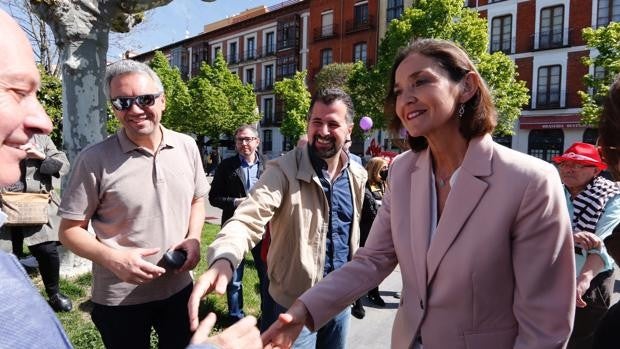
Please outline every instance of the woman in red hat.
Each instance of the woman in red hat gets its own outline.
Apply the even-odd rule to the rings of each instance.
[[[602,241],[611,234],[614,228],[620,221],[620,186],[615,182],[603,178],[599,173],[608,167],[600,157],[597,146],[585,143],[575,143],[568,148],[563,155],[552,158],[558,167],[561,179],[565,187],[567,205],[572,222],[575,251],[577,279],[576,310],[574,328],[568,345],[568,349],[592,349],[593,336],[597,326],[609,308],[613,286],[613,262]]]

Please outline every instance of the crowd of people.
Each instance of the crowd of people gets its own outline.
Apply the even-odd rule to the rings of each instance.
[[[74,253],[93,261],[91,318],[107,348],[149,348],[153,329],[161,348],[346,348],[350,316],[365,317],[362,297],[379,306],[385,305],[377,287],[399,264],[402,278],[401,299],[391,333],[391,348],[613,348],[619,344],[620,306],[610,306],[615,258],[619,257],[620,184],[601,175],[607,168],[617,180],[620,172],[620,78],[612,85],[601,116],[599,146],[577,142],[550,163],[501,146],[491,139],[498,118],[490,91],[469,56],[453,42],[419,38],[403,48],[395,59],[384,109],[393,134],[405,133],[409,149],[392,160],[374,156],[365,166],[348,151],[355,118],[352,98],[337,87],[315,92],[308,113],[305,138],[291,151],[267,163],[258,150],[261,141],[254,125],[241,125],[234,133],[237,154],[220,162],[218,153],[208,164],[214,178],[210,186],[201,154],[192,137],[166,129],[160,122],[166,107],[166,94],[158,75],[143,63],[123,59],[108,66],[103,88],[122,127],[116,134],[81,151],[71,165],[71,171],[61,199],[55,196],[54,183],[69,171],[68,158],[47,137],[53,126],[35,95],[40,79],[26,35],[6,13],[0,11],[0,36],[15,38],[10,44],[0,40],[0,182],[3,192],[50,193],[50,216],[60,216],[38,225],[4,226],[13,235],[17,254],[25,241],[38,263],[49,302],[39,296],[15,256],[0,251],[0,344],[17,348],[71,348],[70,342],[53,311],[71,311],[72,303],[58,290],[58,241]],[[245,254],[251,251],[259,272],[261,302],[260,322],[243,312],[242,282]],[[194,281],[191,272],[199,262],[206,199],[223,210],[221,230],[207,250],[208,269]],[[199,306],[208,293],[227,294],[229,317],[236,322],[221,332],[209,335],[216,320],[212,312],[200,321]],[[0,211],[0,227],[8,218]]]

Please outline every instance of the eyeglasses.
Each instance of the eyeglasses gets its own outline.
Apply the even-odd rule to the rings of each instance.
[[[110,100],[113,107],[118,111],[124,111],[130,109],[134,102],[141,108],[152,106],[157,98],[163,94],[161,92],[154,94],[149,94],[141,95],[133,97],[118,97]]]
[[[236,142],[239,144],[248,144],[257,139],[257,137],[244,137],[242,138],[236,138]]]
[[[567,162],[562,162],[556,165],[561,169],[563,169],[580,170],[586,168],[592,168],[596,166],[589,165],[585,165],[571,162],[565,161]]]

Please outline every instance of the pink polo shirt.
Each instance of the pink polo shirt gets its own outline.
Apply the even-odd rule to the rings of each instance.
[[[76,158],[68,185],[64,190],[59,215],[68,220],[89,220],[99,241],[112,248],[119,249],[134,247],[148,248],[159,247],[161,252],[144,258],[157,265],[166,250],[183,239],[188,231],[192,199],[207,195],[209,188],[195,141],[191,137],[161,127],[163,132],[162,143],[154,154],[130,141],[123,130],[101,142],[84,149]],[[151,282],[140,286],[120,281],[111,271],[93,262],[93,277],[92,302],[105,305],[124,305],[139,304],[167,298],[175,294],[192,282],[189,272],[179,273],[168,272]]]

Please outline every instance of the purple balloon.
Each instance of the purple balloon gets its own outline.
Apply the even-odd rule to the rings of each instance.
[[[367,131],[371,129],[373,125],[373,122],[371,118],[367,116],[365,116],[360,119],[359,125],[362,130]]]

